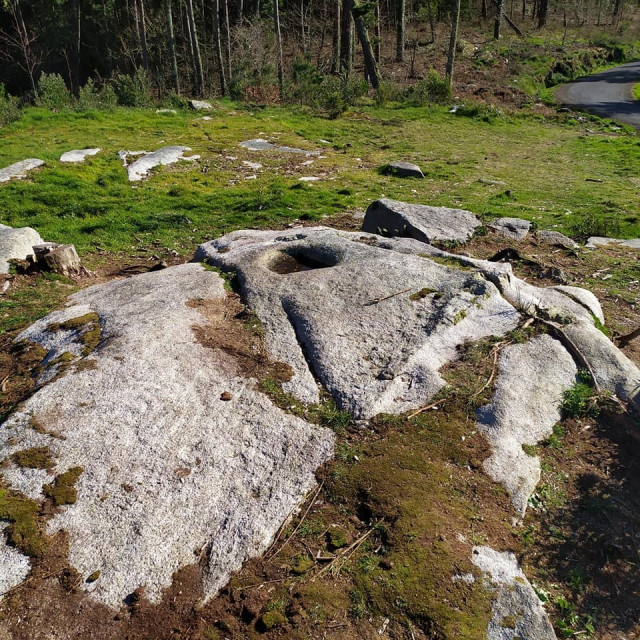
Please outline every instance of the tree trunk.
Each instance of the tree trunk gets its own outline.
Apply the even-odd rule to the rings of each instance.
[[[526,0],[522,0],[522,21],[524,22],[526,18],[526,11],[527,9]]]
[[[359,40],[361,44],[364,60],[366,73],[370,82],[374,89],[378,90],[381,80],[378,68],[373,51],[364,19],[364,16],[368,10],[367,4],[364,6],[352,3],[351,10]]]
[[[303,55],[306,55],[306,50],[305,27],[305,17],[304,0],[300,0],[300,36],[301,48]]]
[[[283,57],[282,42],[280,24],[278,0],[273,0],[274,31],[275,31],[278,58],[277,63],[278,67],[277,67],[279,91],[280,100],[283,100],[284,95],[283,80]]]
[[[187,0],[186,5],[189,28],[191,35],[194,63],[194,68],[196,79],[196,91],[199,97],[203,96],[204,86],[204,78],[202,62],[194,15],[193,4],[193,0]]]
[[[431,39],[431,43],[435,43],[436,38],[435,31],[433,12],[431,2],[431,0],[427,1],[428,16],[430,25]],[[483,0],[483,4],[485,4],[487,0]]]
[[[376,0],[375,7],[375,19],[374,36],[375,40],[374,45],[374,52],[376,61],[379,65],[381,58],[381,25],[380,4],[380,0]]]
[[[487,4],[487,0],[482,0],[481,9],[481,18],[483,19],[487,19],[488,15]]]
[[[221,93],[223,97],[226,95],[226,87],[225,70],[222,52],[220,20],[220,0],[215,0],[214,5],[214,27],[215,47],[218,66]]]
[[[396,61],[400,62],[404,60],[405,38],[405,24],[406,4],[406,0],[396,0],[397,4],[397,24],[396,53]]]
[[[137,0],[140,13],[139,23],[140,33],[140,40],[142,55],[143,67],[147,72],[149,69],[149,64],[147,44],[146,21],[145,17],[144,0]]]
[[[340,71],[348,77],[351,73],[352,67],[352,53],[353,43],[351,23],[351,7],[354,0],[342,0],[341,23],[340,63]]]
[[[538,21],[537,25],[539,29],[543,28],[546,24],[548,7],[548,0],[538,0]]]
[[[81,7],[80,0],[74,0],[76,29],[75,48],[75,70],[74,70],[76,90],[80,88],[81,78],[80,79],[81,71]]]
[[[504,4],[504,0],[497,0],[496,5],[496,13],[494,25],[494,39],[496,40],[500,38],[501,25],[502,21],[502,16]]]
[[[341,14],[342,0],[333,0],[334,8],[333,30],[332,39],[332,45],[333,55],[331,72],[335,74],[340,70],[341,62]]]
[[[232,77],[232,70],[231,47],[231,32],[228,0],[224,0],[225,16],[226,57],[227,65],[227,81],[230,82]]]
[[[459,22],[460,14],[461,0],[455,0],[452,15],[451,31],[446,69],[446,81],[451,89],[453,85],[453,76],[456,48],[458,37]]]
[[[172,74],[174,86],[176,94],[180,95],[180,88],[178,68],[177,62],[176,47],[171,6],[171,0],[165,0],[165,11],[167,23],[167,32]]]

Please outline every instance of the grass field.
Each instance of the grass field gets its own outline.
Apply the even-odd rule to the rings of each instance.
[[[40,157],[48,164],[30,179],[0,186],[0,222],[13,226],[33,225],[46,240],[74,243],[82,254],[98,248],[125,252],[132,246],[157,240],[187,256],[200,242],[237,228],[272,226],[299,218],[312,220],[351,209],[365,209],[372,200],[384,196],[418,203],[465,208],[483,216],[518,216],[581,237],[609,234],[624,237],[639,237],[640,141],[634,134],[595,120],[554,122],[532,117],[503,117],[479,108],[462,110],[473,117],[450,114],[444,108],[363,108],[335,121],[293,109],[269,108],[251,110],[222,102],[207,122],[191,111],[166,116],[150,110],[119,109],[110,111],[52,113],[41,109],[28,109],[20,121],[0,130],[0,167],[27,157]],[[151,151],[168,144],[190,145],[201,161],[157,170],[149,180],[131,186],[116,151],[122,149]],[[283,144],[321,150],[323,156],[304,166],[305,156],[246,151],[238,146],[242,140],[258,136]],[[378,168],[394,159],[410,160],[424,168],[426,180],[401,180],[381,175]],[[82,165],[62,165],[57,160],[65,150],[95,146],[104,151]],[[258,172],[241,164],[244,159],[264,164]],[[321,180],[310,185],[297,180],[301,176],[320,176]]]

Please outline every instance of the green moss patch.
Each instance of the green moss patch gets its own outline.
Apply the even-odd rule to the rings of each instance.
[[[18,451],[12,454],[11,459],[17,466],[38,469],[48,469],[53,467],[54,463],[50,451],[48,447],[34,447],[32,448]]]
[[[48,539],[40,527],[38,521],[40,507],[38,503],[17,492],[0,487],[0,519],[11,522],[5,530],[8,542],[27,555],[34,557],[41,556],[46,550],[48,546]]]
[[[42,487],[46,496],[51,499],[56,506],[71,504],[75,503],[77,499],[77,491],[74,485],[84,470],[82,467],[74,467],[63,473],[57,476],[52,484],[47,484]]]

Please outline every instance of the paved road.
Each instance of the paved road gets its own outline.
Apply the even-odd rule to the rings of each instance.
[[[587,76],[569,84],[561,86],[555,94],[558,101],[576,109],[583,109],[599,116],[614,119],[640,129],[640,101],[633,100],[632,91],[634,85],[640,83],[640,62],[632,62],[595,74]]]

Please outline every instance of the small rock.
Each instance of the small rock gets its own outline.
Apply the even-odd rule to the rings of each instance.
[[[173,109],[163,108],[165,109],[158,109],[156,110],[156,114],[176,115],[177,111]]]
[[[299,180],[301,182],[313,182],[318,181],[322,178],[314,176],[306,176],[304,177],[300,177]]]
[[[7,182],[13,179],[21,179],[25,178],[28,172],[45,164],[43,160],[31,158],[13,164],[5,168],[0,170],[0,182]]]
[[[264,166],[260,163],[248,161],[242,161],[242,164],[247,167],[251,169],[256,170],[260,169]]]
[[[282,626],[286,623],[286,619],[284,615],[276,611],[271,611],[264,614],[260,620],[260,626],[265,630],[270,630],[274,628]]]
[[[574,249],[580,246],[572,239],[556,231],[550,230],[543,230],[536,233],[537,238],[547,243],[569,249]]]
[[[209,110],[213,109],[212,104],[206,101],[198,100],[190,100],[189,105],[192,109],[197,110]]]
[[[287,146],[278,146],[261,138],[248,140],[240,143],[240,146],[251,151],[274,151],[282,153],[289,153],[302,154],[308,156],[315,156],[319,155],[320,151],[309,151]]]
[[[391,561],[385,558],[383,558],[380,562],[380,567],[385,570],[389,570],[393,569],[394,565],[395,564]]]
[[[588,248],[596,248],[602,246],[613,245],[630,248],[640,249],[640,238],[632,239],[627,240],[603,237],[598,237],[594,236],[589,238],[585,246]]]
[[[402,178],[424,178],[424,175],[420,167],[412,163],[401,161],[395,161],[388,164],[384,172],[389,175],[393,175]]]
[[[327,533],[327,540],[330,550],[336,550],[345,547],[350,543],[351,537],[348,531],[340,527],[331,527]]]
[[[7,274],[10,269],[9,260],[15,259],[20,260],[25,260],[28,256],[32,254],[32,246],[43,243],[43,241],[39,234],[33,229],[29,227],[15,228],[0,224],[0,273]]]
[[[87,157],[95,155],[102,150],[98,148],[87,148],[89,149],[78,150],[74,150],[63,153],[60,158],[60,162],[67,163],[79,163],[83,162]]]
[[[410,237],[423,242],[431,242],[435,240],[445,240],[461,242],[468,240],[475,230],[481,223],[471,212],[462,210],[411,204],[387,199],[380,199],[371,204],[367,210],[363,223],[362,230],[368,232],[386,236],[393,236]]]
[[[223,401],[229,401],[233,398],[232,394],[228,391],[226,391],[221,394],[220,399]]]
[[[517,218],[503,217],[505,218],[500,218],[493,222],[489,227],[504,236],[517,240],[521,240],[525,238],[530,230],[531,224],[529,221]]]

